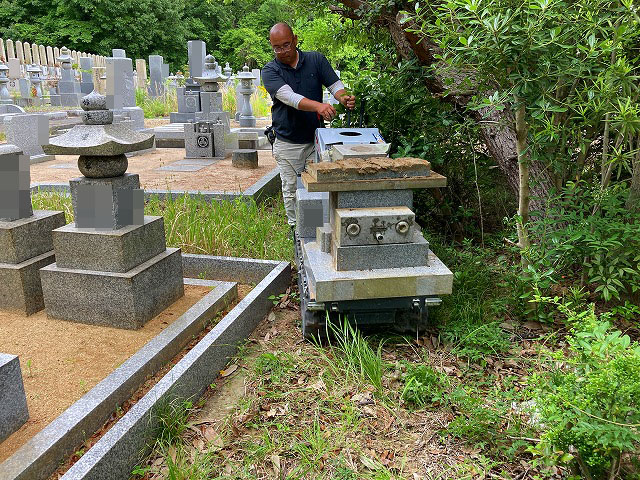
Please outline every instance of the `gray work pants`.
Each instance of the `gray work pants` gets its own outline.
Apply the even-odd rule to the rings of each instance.
[[[273,145],[273,154],[279,169],[282,185],[282,190],[285,208],[289,225],[295,225],[296,221],[295,206],[296,198],[297,176],[303,172],[307,163],[310,162],[315,154],[315,147],[313,143],[301,144],[297,144],[285,142],[277,138]]]

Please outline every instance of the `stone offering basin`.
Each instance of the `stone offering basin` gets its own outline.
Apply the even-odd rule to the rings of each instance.
[[[51,138],[49,144],[42,147],[47,154],[60,155],[111,156],[115,156],[135,151],[153,148],[154,134],[141,133],[133,130],[128,126],[123,124],[108,124],[106,125],[77,125],[65,134]]]

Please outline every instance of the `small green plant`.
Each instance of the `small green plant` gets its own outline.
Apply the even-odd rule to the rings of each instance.
[[[383,342],[380,341],[376,350],[371,347],[367,339],[363,337],[362,333],[345,318],[340,319],[339,325],[334,325],[327,315],[327,335],[334,338],[329,343],[333,354],[332,359],[327,358],[338,375],[351,374],[374,387],[377,395],[383,396],[382,378],[385,367],[382,357]]]
[[[157,426],[152,434],[156,444],[162,447],[172,445],[180,444],[182,434],[188,429],[187,420],[193,409],[193,404],[191,401],[178,398],[171,399],[173,400],[159,402],[154,411],[154,415],[157,420]]]
[[[272,383],[278,383],[281,379],[291,368],[292,360],[288,355],[281,353],[272,353],[268,352],[260,355],[257,359],[255,365],[255,372],[262,377],[268,375]]]
[[[570,347],[568,352],[559,351],[552,354],[544,370],[533,377],[532,381],[535,404],[534,413],[538,418],[543,430],[540,443],[530,448],[533,453],[542,457],[545,462],[551,464],[568,464],[585,479],[617,478],[621,467],[621,459],[624,454],[630,454],[637,462],[640,445],[640,345],[621,332],[612,328],[608,314],[598,317],[593,306],[581,311],[574,310],[554,299],[541,299],[557,306],[572,327],[569,342]]]
[[[28,376],[31,377],[33,376],[32,369],[32,358],[28,359],[26,363],[26,367],[28,371]]]
[[[404,386],[400,397],[410,406],[416,408],[422,408],[428,405],[436,403],[441,403],[445,399],[446,389],[449,383],[447,376],[434,370],[430,366],[423,364],[415,365],[407,364],[407,371],[404,380]]]

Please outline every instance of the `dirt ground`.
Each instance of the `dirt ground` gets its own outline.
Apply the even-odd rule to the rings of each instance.
[[[184,160],[185,156],[185,149],[159,148],[151,152],[129,158],[128,172],[139,174],[142,187],[146,189],[164,189],[173,190],[242,192],[255,183],[263,176],[275,168],[276,164],[270,150],[258,151],[259,161],[259,169],[239,169],[232,166],[230,153],[226,158],[196,171],[166,171],[158,169],[174,162]],[[77,167],[77,156],[65,155],[57,155],[54,160],[31,165],[31,182],[47,183],[66,182],[81,175]]]
[[[209,292],[211,287],[185,285],[185,295],[171,306],[148,322],[145,326],[136,331],[88,325],[49,319],[44,311],[28,317],[0,311],[0,352],[19,355],[30,417],[26,424],[0,445],[0,464],[29,439],[47,425],[73,403],[107,376],[145,344],[163,330]]]

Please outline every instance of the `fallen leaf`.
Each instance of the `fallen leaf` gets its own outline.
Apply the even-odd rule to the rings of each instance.
[[[171,445],[168,450],[168,454],[174,464],[175,464],[177,455],[177,451],[175,447],[176,446]]]
[[[322,391],[326,391],[326,386],[321,377],[318,381],[311,385],[311,388],[315,390]]]
[[[374,403],[373,398],[371,392],[366,392],[364,393],[358,393],[352,396],[351,400],[361,406],[373,404]]]
[[[194,447],[201,452],[205,451],[206,450],[206,446],[204,441],[200,438],[196,438],[193,442]]]
[[[203,429],[202,433],[204,438],[206,439],[208,444],[214,447],[221,448],[225,445],[223,440],[213,427],[208,426]]]
[[[379,464],[374,460],[364,455],[360,455],[360,460],[364,466],[372,470],[376,471],[380,469],[382,465]]]
[[[237,370],[238,366],[237,364],[232,364],[226,369],[221,371],[220,374],[222,378],[227,377],[229,376]]]
[[[272,454],[270,458],[273,465],[274,471],[276,475],[276,477],[280,477],[281,467],[281,463],[280,456],[273,454]]]
[[[268,316],[268,321],[270,322],[274,322],[276,320],[276,316],[274,312],[270,312]]]

